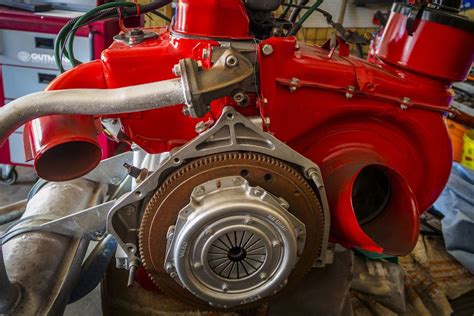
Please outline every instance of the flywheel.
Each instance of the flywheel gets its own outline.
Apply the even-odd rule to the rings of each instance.
[[[324,214],[318,198],[311,186],[292,166],[278,159],[257,153],[230,152],[213,155],[193,160],[170,175],[160,186],[147,206],[142,219],[139,235],[139,243],[142,262],[154,283],[167,293],[186,303],[202,308],[226,308],[243,309],[252,307],[290,287],[302,279],[322,250],[324,234]]]

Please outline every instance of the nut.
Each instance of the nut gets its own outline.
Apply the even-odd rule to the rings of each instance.
[[[274,50],[272,45],[266,44],[262,46],[262,52],[265,56],[269,56],[273,54]]]
[[[238,66],[239,62],[237,58],[233,55],[230,55],[226,57],[225,62],[226,66],[232,68]]]

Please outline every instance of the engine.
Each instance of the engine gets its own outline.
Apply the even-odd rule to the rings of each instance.
[[[12,227],[2,237],[5,266],[10,278],[2,277],[0,264],[1,288],[10,288],[9,302],[14,301],[17,285],[30,291],[17,263],[45,249],[30,249],[28,254],[17,250],[24,248],[28,238],[48,231],[70,247],[73,241],[103,240],[111,235],[118,245],[115,255],[118,267],[129,271],[129,285],[136,282],[145,287],[151,280],[157,288],[187,304],[211,310],[245,309],[257,306],[296,286],[310,269],[332,263],[328,253],[332,244],[340,244],[347,248],[404,256],[415,247],[419,232],[419,216],[431,206],[443,190],[451,170],[451,145],[442,116],[449,112],[451,82],[464,80],[474,60],[474,23],[458,14],[459,5],[441,1],[432,4],[409,5],[396,3],[382,37],[377,45],[377,57],[373,63],[349,55],[349,45],[369,42],[361,36],[332,23],[338,31],[337,42],[312,47],[297,40],[294,36],[301,26],[290,18],[275,18],[281,1],[179,0],[170,28],[128,29],[115,38],[115,42],[102,54],[102,59],[80,65],[61,75],[44,92],[14,101],[0,110],[0,136],[4,139],[16,128],[24,123],[28,156],[34,160],[38,175],[49,183],[45,189],[39,189],[20,223]],[[97,134],[103,132],[111,139],[131,146],[132,150],[101,162]],[[55,192],[63,186],[97,186],[84,196],[73,192],[66,196]],[[50,204],[67,212],[56,212],[52,219],[38,205]],[[3,308],[25,304],[31,307],[31,295],[49,297],[51,290],[31,294],[27,299]]]

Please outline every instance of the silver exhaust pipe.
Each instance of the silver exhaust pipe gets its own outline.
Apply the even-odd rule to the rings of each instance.
[[[211,101],[231,94],[238,89],[244,89],[245,81],[253,78],[254,70],[253,64],[241,54],[231,49],[226,49],[211,69],[203,70],[201,65],[191,59],[185,59],[175,66],[174,71],[180,78],[115,89],[75,89],[41,92],[33,94],[14,100],[0,109],[0,147],[12,132],[27,122],[40,117],[51,115],[110,115],[144,111],[182,104],[187,104],[185,111],[194,117],[203,117],[208,111],[208,106]]]
[[[13,238],[3,245],[3,259],[0,263],[0,313],[19,315],[58,315],[62,314],[78,281],[83,261],[89,244],[87,240],[69,237],[51,233],[30,231]],[[106,194],[106,186],[81,179],[64,183],[49,183],[36,194],[29,202],[24,215],[16,227],[24,225],[26,219],[39,223],[43,221],[65,216],[103,202]],[[21,296],[18,301],[19,293],[18,287],[21,288]]]

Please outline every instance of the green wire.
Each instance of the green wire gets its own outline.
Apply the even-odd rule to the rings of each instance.
[[[310,7],[301,18],[291,29],[288,34],[288,36],[292,36],[296,35],[308,18],[316,11],[323,2],[323,0],[317,0],[315,4]]]
[[[110,2],[95,8],[89,11],[80,18],[74,25],[71,33],[69,38],[66,53],[67,51],[67,56],[73,66],[73,67],[77,66],[80,62],[75,59],[73,46],[75,34],[77,30],[81,27],[83,22],[85,21],[94,14],[102,10],[111,8],[126,7],[136,7],[135,3],[123,2]],[[66,35],[61,35],[64,36]],[[58,53],[59,55],[59,50]]]

